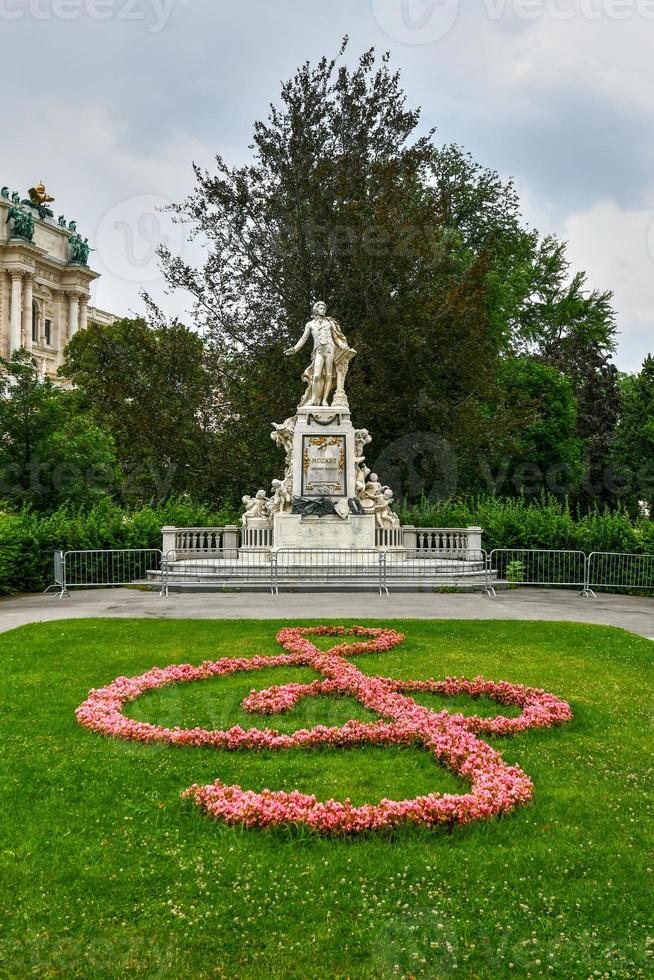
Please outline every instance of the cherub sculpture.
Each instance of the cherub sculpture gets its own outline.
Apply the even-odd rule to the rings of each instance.
[[[244,527],[249,519],[264,519],[268,517],[268,511],[266,491],[262,489],[258,491],[254,498],[247,496],[242,496],[242,501],[246,508],[241,520]]]
[[[271,516],[276,513],[283,513],[290,512],[292,508],[293,498],[287,484],[286,480],[273,479],[272,483],[273,495],[268,502],[268,512]]]

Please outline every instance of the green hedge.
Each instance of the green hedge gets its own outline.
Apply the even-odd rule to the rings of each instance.
[[[27,510],[16,512],[0,509],[0,594],[41,591],[52,583],[53,551],[123,548],[161,548],[161,526],[220,526],[238,521],[238,513],[230,506],[214,509],[178,498],[158,507],[145,507],[135,512],[128,512],[107,500],[88,510],[63,507],[46,516]]]
[[[0,594],[40,591],[52,583],[52,557],[55,550],[130,548],[157,548],[161,546],[161,527],[167,524],[177,526],[219,526],[238,522],[238,510],[230,504],[215,510],[182,497],[157,507],[146,507],[130,513],[107,500],[86,511],[65,506],[46,516],[26,510],[15,512],[0,509]],[[514,547],[600,551],[618,551],[654,554],[654,521],[645,520],[635,523],[622,511],[606,511],[577,516],[563,503],[547,497],[532,501],[489,497],[433,502],[424,501],[416,506],[401,505],[398,509],[402,523],[425,527],[462,527],[477,525],[484,529],[483,545],[486,549]]]
[[[483,547],[489,551],[495,548],[534,548],[592,551],[654,553],[654,521],[644,520],[634,523],[626,512],[605,510],[582,514],[574,514],[566,503],[550,497],[532,499],[488,497],[457,499],[434,503],[426,501],[414,506],[402,505],[398,510],[403,524],[413,524],[418,527],[456,527],[479,526],[483,528]]]

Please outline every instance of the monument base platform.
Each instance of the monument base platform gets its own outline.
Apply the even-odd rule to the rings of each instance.
[[[376,549],[375,515],[351,515],[345,520],[335,516],[311,517],[285,513],[276,513],[273,518],[273,541],[276,549],[282,548]]]

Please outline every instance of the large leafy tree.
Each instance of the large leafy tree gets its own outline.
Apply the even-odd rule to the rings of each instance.
[[[218,364],[232,415],[224,460],[238,478],[270,477],[280,463],[270,454],[269,420],[284,418],[298,401],[300,362],[284,360],[282,350],[296,339],[317,297],[325,300],[359,353],[349,376],[349,395],[355,415],[373,431],[377,451],[406,431],[441,431],[461,445],[475,446],[483,436],[481,405],[493,380],[503,332],[488,318],[487,281],[490,258],[481,240],[476,251],[449,229],[432,180],[439,159],[430,134],[413,139],[420,113],[407,108],[397,75],[390,70],[386,56],[378,62],[368,51],[352,70],[324,58],[315,68],[306,63],[283,88],[280,105],[271,107],[269,120],[255,124],[253,161],[233,169],[219,156],[214,174],[195,168],[197,188],[176,213],[208,244],[206,264],[200,270],[163,251],[164,268],[170,285],[188,290],[194,298],[193,320],[206,331]]]
[[[223,473],[234,487],[269,479],[279,467],[268,441],[269,421],[287,416],[300,396],[299,362],[283,359],[282,350],[296,339],[314,300],[325,299],[359,354],[350,371],[348,390],[355,417],[373,432],[375,452],[391,459],[394,445],[407,433],[436,433],[454,447],[462,489],[483,485],[478,459],[504,444],[516,419],[497,394],[501,359],[509,353],[534,353],[567,374],[588,357],[587,375],[594,384],[601,372],[593,358],[610,354],[612,324],[609,294],[586,294],[583,276],[570,279],[564,246],[524,226],[514,185],[476,163],[457,146],[437,147],[433,131],[419,135],[420,113],[407,105],[398,74],[371,50],[349,69],[339,57],[303,65],[286,84],[266,120],[255,123],[251,163],[233,168],[220,155],[212,172],[195,166],[196,189],[173,212],[206,247],[206,262],[198,269],[164,249],[161,254],[168,285],[191,293],[194,321],[207,338],[223,389]],[[588,384],[572,379],[580,404]]]
[[[622,408],[615,446],[615,463],[620,472],[616,476],[616,485],[630,491],[635,504],[642,499],[648,504],[650,515],[654,517],[654,356],[648,354],[638,375],[622,377],[621,385],[623,394]]]
[[[616,345],[616,326],[611,292],[588,289],[585,273],[571,273],[564,245],[552,237],[546,237],[535,249],[532,260],[531,292],[517,307],[513,328],[515,350],[530,353],[563,372],[570,381],[578,403],[577,434],[582,441],[586,473],[581,490],[581,497],[610,501],[613,497],[610,480],[606,479],[620,407],[620,395],[617,369],[611,359]]]
[[[584,470],[582,459],[582,443],[577,434],[577,401],[570,380],[556,368],[530,356],[508,357],[501,365],[498,389],[500,400],[493,411],[502,410],[514,419],[510,434],[502,448],[502,455],[494,459],[494,489],[500,492],[530,494],[549,492],[562,496],[576,492]]]
[[[82,406],[113,435],[123,475],[122,492],[124,497],[136,501],[161,500],[173,492],[193,491],[199,496],[206,496],[211,488],[210,460],[213,436],[213,413],[218,396],[216,384],[205,363],[203,342],[197,334],[178,323],[151,328],[143,319],[124,319],[107,326],[90,325],[88,329],[75,335],[67,347],[61,373],[76,385]]]
[[[114,490],[118,477],[114,446],[110,435],[87,415],[80,412],[76,394],[53,385],[51,381],[39,377],[35,361],[26,351],[20,350],[12,355],[11,360],[0,359],[0,499],[17,506],[26,504],[41,510],[49,510],[67,502],[86,505]]]

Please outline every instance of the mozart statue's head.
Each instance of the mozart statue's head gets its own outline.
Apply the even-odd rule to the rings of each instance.
[[[312,311],[313,315],[325,316],[327,311],[327,305],[322,301],[318,301],[313,304]]]

